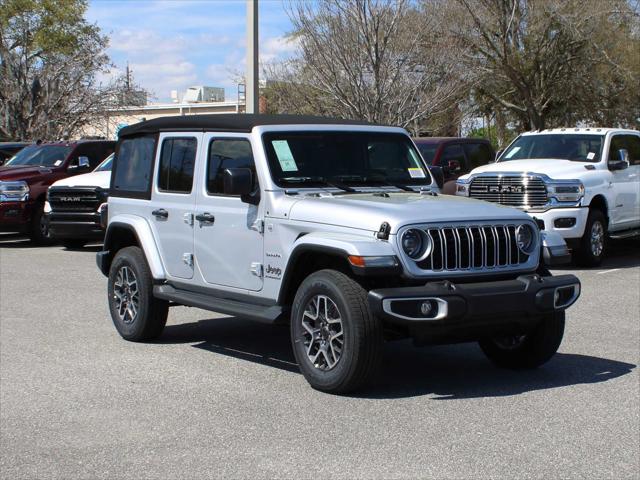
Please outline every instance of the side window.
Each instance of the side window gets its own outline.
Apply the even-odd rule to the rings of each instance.
[[[612,137],[609,150],[609,160],[618,160],[618,150],[623,149],[627,149],[626,143],[625,141],[625,137],[621,135],[616,135]],[[629,153],[631,157],[631,153],[629,152]]]
[[[462,174],[465,166],[465,158],[463,149],[461,145],[457,144],[451,145],[445,147],[442,154],[440,165],[448,169],[450,175]]]
[[[220,195],[224,194],[223,187],[223,174],[225,169],[230,168],[248,168],[252,171],[254,180],[254,188],[257,182],[255,165],[250,142],[245,139],[215,139],[210,142],[209,148],[206,183],[206,189],[209,194]]]
[[[114,161],[113,184],[112,195],[116,195],[137,197],[148,198],[150,190],[151,180],[153,168],[153,160],[156,141],[155,136],[140,136],[142,137],[127,138],[121,141]]]
[[[158,187],[161,191],[177,193],[190,193],[192,189],[194,169],[197,149],[197,140],[191,136],[187,138],[166,138],[162,143],[158,176]]]
[[[629,155],[629,159],[630,165],[640,165],[640,136],[636,135],[626,135],[626,147],[628,151]]]
[[[469,165],[468,166],[469,170],[475,169],[475,168],[480,166],[489,164],[493,159],[493,155],[491,150],[488,145],[481,143],[470,143],[464,144],[464,148],[468,161]]]

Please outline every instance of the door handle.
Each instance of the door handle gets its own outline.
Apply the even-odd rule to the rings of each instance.
[[[162,209],[159,209],[152,211],[152,215],[156,217],[157,218],[168,218],[169,212],[164,209],[160,208]]]
[[[207,212],[204,212],[206,213],[199,214],[195,216],[195,219],[200,222],[204,223],[213,224],[215,220],[215,216]]]

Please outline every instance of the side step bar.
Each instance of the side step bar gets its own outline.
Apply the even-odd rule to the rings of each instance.
[[[153,291],[154,296],[158,298],[219,313],[236,316],[268,324],[282,323],[286,318],[285,309],[278,305],[270,306],[250,304],[234,300],[215,297],[200,293],[177,289],[170,285],[155,285]]]
[[[634,230],[629,230],[617,232],[610,232],[608,236],[612,239],[617,240],[635,237],[636,236],[640,236],[640,229],[632,229]]]

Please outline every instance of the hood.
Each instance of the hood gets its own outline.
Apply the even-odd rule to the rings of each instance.
[[[54,183],[52,186],[57,187],[76,187],[85,186],[100,187],[104,189],[108,189],[110,185],[111,173],[110,171],[101,171],[97,172],[92,172],[62,179]]]
[[[516,209],[469,198],[444,195],[433,196],[416,193],[390,193],[388,198],[370,194],[354,194],[319,197],[309,196],[301,198],[291,207],[289,218],[293,220],[348,227],[377,232],[382,222],[388,222],[391,226],[391,234],[396,233],[400,227],[412,224],[449,222],[456,221],[505,220],[530,219],[528,215]]]
[[[475,174],[489,172],[506,172],[529,173],[537,173],[546,175],[553,179],[573,179],[580,178],[586,171],[585,166],[590,165],[595,166],[595,163],[591,163],[556,159],[527,159],[523,160],[513,160],[493,163],[479,167],[473,170],[471,174]]]
[[[0,167],[0,180],[5,181],[16,181],[23,180],[29,182],[31,180],[42,178],[54,172],[54,169],[46,167],[32,166],[18,166],[14,167],[10,166]]]

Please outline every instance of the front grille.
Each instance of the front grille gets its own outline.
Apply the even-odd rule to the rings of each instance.
[[[517,247],[515,231],[517,225],[482,225],[474,226],[430,227],[423,229],[432,242],[432,253],[425,259],[416,264],[422,270],[430,270],[435,272],[496,269],[526,266],[530,256],[521,252]]]
[[[53,212],[94,212],[98,210],[99,205],[105,201],[106,197],[105,193],[101,188],[91,187],[85,188],[77,187],[73,188],[61,187],[52,187],[49,191],[48,200]]]
[[[529,207],[543,206],[548,202],[547,191],[544,181],[540,178],[535,176],[479,176],[472,180],[469,192],[470,197],[510,206]]]

